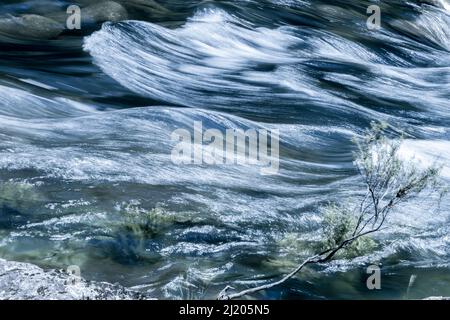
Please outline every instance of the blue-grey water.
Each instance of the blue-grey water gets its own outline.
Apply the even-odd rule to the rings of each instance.
[[[402,154],[429,163],[437,159],[444,165],[443,177],[450,180],[450,3],[446,1],[241,0],[229,1],[160,0],[74,1],[1,0],[0,7],[0,258],[8,261],[27,262],[47,270],[79,265],[83,279],[117,284],[158,299],[212,299],[228,283],[239,289],[276,279],[310,254],[321,240],[321,206],[329,202],[357,201],[364,188],[352,163],[353,137],[360,135],[374,120],[390,123],[393,135],[405,133]],[[310,269],[282,286],[256,294],[255,298],[284,299],[328,299],[405,298],[410,276],[417,275],[408,298],[450,295],[450,205],[447,196],[437,210],[425,196],[394,212],[387,229],[376,236],[376,245],[359,258],[339,259],[329,265]],[[181,128],[192,130],[194,121],[202,121],[207,128],[280,129],[280,170],[278,175],[262,176],[258,167],[233,165],[175,165],[171,160],[171,132]],[[78,4],[89,18],[83,21],[81,30],[65,30],[66,9],[71,4]],[[366,288],[366,266],[382,263],[382,290],[371,291]],[[367,27],[367,7],[375,3],[382,8],[382,29],[370,31]]]

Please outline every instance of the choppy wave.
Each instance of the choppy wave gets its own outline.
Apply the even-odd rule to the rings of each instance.
[[[400,54],[383,55],[367,46],[356,43],[333,33],[284,26],[273,29],[260,27],[256,28],[219,9],[208,9],[198,13],[183,26],[176,29],[169,29],[150,23],[133,21],[106,25],[86,40],[85,47],[103,71],[131,90],[158,100],[185,106],[239,110],[243,113],[257,114],[267,120],[281,115],[293,118],[308,118],[311,122],[316,117],[320,119],[333,107],[333,116],[348,117],[357,114],[361,118],[390,120],[399,124],[404,120],[395,116],[400,105],[409,105],[415,111],[408,114],[409,118],[420,117],[423,111],[434,113],[440,117],[446,113],[449,89],[445,82],[436,82],[434,78],[447,79],[449,75],[449,65],[448,54],[444,54],[446,64],[430,69],[415,67]],[[430,29],[422,36],[432,35],[438,37],[435,41],[447,41],[445,30],[449,29],[448,15],[437,17],[426,11],[419,17],[419,22],[431,15],[435,18],[424,21]],[[352,65],[345,70],[328,71],[327,64]],[[380,111],[377,102],[383,100],[389,108]],[[343,92],[339,93],[329,84],[344,86]],[[361,104],[361,98],[374,102]],[[383,40],[391,35],[387,31]],[[393,85],[399,90],[390,91]],[[393,45],[398,45],[394,37]]]
[[[1,85],[0,86],[0,116],[19,119],[61,118],[81,116],[95,112],[95,107],[60,97],[45,97],[22,90]]]

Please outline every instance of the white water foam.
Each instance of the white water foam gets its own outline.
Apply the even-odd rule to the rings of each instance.
[[[249,107],[269,110],[271,107],[279,109],[280,104],[291,108],[302,105],[305,100],[318,105],[318,108],[333,108],[338,111],[351,113],[358,112],[363,116],[373,112],[320,87],[320,82],[309,74],[301,62],[312,61],[316,59],[355,62],[382,62],[381,58],[364,47],[336,35],[326,32],[309,33],[298,28],[282,27],[271,29],[263,27],[256,28],[220,9],[209,9],[198,13],[183,26],[173,30],[149,23],[133,21],[116,24],[105,24],[101,30],[86,38],[84,47],[93,57],[96,64],[107,74],[126,87],[140,94],[154,98],[185,106],[211,108],[219,107],[235,109]]]

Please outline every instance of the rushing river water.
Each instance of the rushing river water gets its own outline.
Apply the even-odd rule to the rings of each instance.
[[[29,263],[47,270],[79,265],[83,279],[115,283],[158,299],[213,298],[227,284],[242,288],[275,279],[313,251],[312,243],[321,241],[321,206],[331,201],[353,201],[364,191],[352,162],[353,137],[361,134],[373,120],[388,122],[396,133],[405,132],[407,137],[401,152],[429,162],[437,158],[444,164],[443,177],[450,180],[450,62],[450,3],[446,1],[377,1],[382,13],[382,29],[370,31],[366,26],[368,1],[271,0],[199,1],[187,0],[73,1],[1,0],[0,9],[0,259]],[[297,298],[312,299],[405,298],[410,276],[418,275],[408,297],[413,298],[450,294],[450,206],[448,195],[436,211],[427,198],[421,198],[396,212],[386,229],[376,237],[377,245],[360,258],[338,260],[327,266],[310,269],[283,285],[253,296],[257,298]],[[195,120],[208,127],[224,131],[228,128],[280,129],[280,174],[263,176],[257,167],[234,165],[175,165],[171,160],[171,133],[179,128],[191,130]],[[68,5],[77,4],[92,17],[84,22],[81,30],[63,30]],[[369,291],[366,286],[366,266],[382,262],[382,291]]]

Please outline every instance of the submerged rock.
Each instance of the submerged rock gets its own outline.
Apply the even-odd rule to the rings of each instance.
[[[151,0],[129,0],[101,1],[97,2],[89,0],[82,0],[77,2],[80,6],[80,13],[81,29],[85,29],[90,32],[104,22],[117,22],[129,19],[137,19],[156,18],[162,15],[166,15],[170,12],[162,6]],[[52,8],[48,13],[38,14],[26,14],[19,16],[8,16],[0,17],[0,33],[13,38],[32,39],[52,39],[57,37],[67,29],[67,22],[73,17],[73,13],[66,12],[67,7]]]
[[[450,10],[450,1],[448,0],[421,0],[420,2],[428,4],[437,6],[443,8],[447,10]]]
[[[43,16],[32,14],[27,14],[17,17],[12,17],[0,18],[0,33],[10,36],[23,38],[46,39],[51,39],[56,37],[63,32],[65,26],[52,19]]]
[[[87,25],[93,25],[102,23],[107,21],[116,22],[128,19],[128,13],[124,6],[118,2],[112,1],[102,1],[97,3],[91,4],[86,2],[85,6],[81,6],[80,9],[81,29]],[[66,11],[62,11],[58,12],[54,12],[47,15],[47,17],[57,21],[62,24],[66,27],[67,21],[71,16],[71,13],[67,13]]]
[[[153,0],[115,0],[113,1],[119,3],[127,8],[139,8],[146,11],[161,12],[167,12],[168,10],[163,6]],[[112,1],[104,1],[99,3],[95,3],[96,1],[90,0],[82,0],[78,2],[84,5],[89,6],[93,3],[100,6],[106,7],[109,4],[105,4],[105,2],[114,2]]]
[[[0,259],[0,299],[5,300],[111,300],[124,300],[147,299],[144,295],[118,285],[96,282],[90,282],[80,278],[76,279],[76,281],[65,272],[53,270],[46,271],[34,265],[25,263],[12,262]]]

